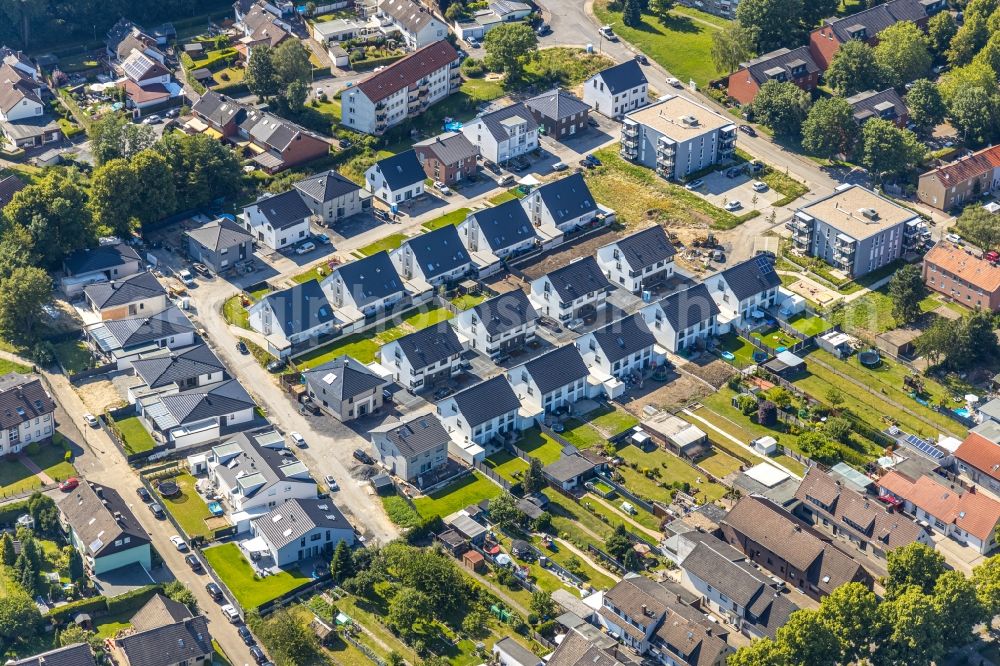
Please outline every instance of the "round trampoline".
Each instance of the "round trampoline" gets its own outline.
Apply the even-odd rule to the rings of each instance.
[[[767,360],[768,354],[763,351],[757,350],[753,352],[753,359],[755,363],[761,363]]]
[[[660,365],[654,369],[652,375],[652,379],[655,381],[662,382],[667,380],[668,376],[667,365]]]
[[[858,358],[860,363],[866,367],[871,368],[878,367],[881,363],[881,359],[879,351],[874,349],[869,349],[859,353]]]
[[[169,480],[164,480],[156,487],[161,496],[166,497],[173,497],[180,494],[180,488],[176,482]]]

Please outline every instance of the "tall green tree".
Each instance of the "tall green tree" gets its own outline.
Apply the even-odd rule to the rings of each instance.
[[[883,602],[879,608],[881,619],[879,625],[885,629],[878,643],[879,648],[873,653],[873,661],[876,666],[893,666],[911,664],[929,664],[939,661],[946,651],[943,622],[932,597],[922,592],[918,586],[910,586],[893,599]]]
[[[834,90],[840,95],[846,97],[866,90],[881,89],[885,76],[879,63],[874,49],[865,42],[858,40],[850,40],[841,46],[833,58],[825,74],[825,79]]]
[[[531,594],[530,610],[538,617],[540,621],[544,621],[555,616],[556,607],[551,595],[543,590],[537,590]]]
[[[390,601],[386,620],[388,625],[394,629],[405,638],[412,638],[416,633],[421,633],[424,625],[431,621],[436,615],[435,607],[427,595],[412,588],[403,588]]]
[[[892,315],[898,323],[905,324],[913,323],[922,313],[920,303],[927,294],[927,289],[923,279],[921,268],[913,264],[908,264],[894,273],[888,285],[888,294],[893,303]]]
[[[974,639],[973,627],[989,618],[978,597],[975,582],[960,571],[945,571],[936,581],[933,593],[933,601],[940,619],[942,635],[948,638],[949,647],[962,647]]]
[[[992,250],[1000,248],[1000,226],[996,221],[996,216],[981,205],[971,205],[965,207],[957,220],[957,228],[961,236],[984,250]]]
[[[259,97],[265,99],[276,95],[280,88],[280,82],[278,78],[273,60],[273,49],[265,44],[252,48],[247,65],[244,80],[250,92]]]
[[[805,31],[809,31],[820,23],[825,18],[835,15],[840,6],[840,0],[804,0],[800,18],[800,22]]]
[[[51,9],[47,0],[3,0],[0,4],[0,14],[4,15],[12,24],[18,26],[22,46],[26,48],[30,46],[31,26],[34,21],[43,16]]]
[[[333,555],[330,569],[333,580],[338,584],[351,577],[354,573],[353,568],[352,556],[346,542],[342,540],[338,543]]]
[[[173,580],[164,587],[164,595],[174,601],[182,604],[189,608],[193,613],[197,613],[198,609],[198,603],[196,598],[192,591],[182,582],[178,580]]]
[[[921,131],[926,132],[944,120],[946,109],[939,89],[933,82],[927,79],[918,79],[906,94],[905,100],[909,113],[911,121],[915,123]]]
[[[878,599],[875,594],[860,583],[849,583],[839,587],[822,599],[818,613],[838,639],[840,646],[840,657],[839,662],[844,664],[856,662],[860,657],[868,655],[872,638],[879,634],[878,623]]]
[[[70,580],[74,582],[80,581],[84,575],[84,565],[82,557],[76,548],[70,546],[67,552],[67,559],[68,565],[67,570],[67,574]]]
[[[776,641],[780,647],[788,666],[834,666],[841,649],[839,639],[817,610],[800,610],[791,614],[787,622],[777,630]]]
[[[953,67],[968,64],[985,44],[990,34],[988,23],[989,16],[996,10],[996,0],[970,0],[965,9],[963,23],[951,40],[947,53],[949,62]]]
[[[753,28],[746,27],[737,22],[731,22],[721,29],[712,32],[712,44],[711,53],[716,69],[723,72],[732,73],[739,67],[740,63],[751,59],[755,52],[757,37]]]
[[[493,71],[501,72],[506,75],[505,83],[509,85],[519,82],[523,75],[525,65],[536,57],[538,46],[537,37],[532,29],[525,23],[506,23],[488,32],[484,40],[484,46],[486,53],[484,60],[486,67]]]
[[[975,567],[972,573],[972,581],[975,586],[978,597],[985,613],[990,617],[1000,614],[1000,555],[994,555]]]
[[[167,160],[174,182],[178,210],[187,210],[205,206],[219,198],[230,198],[240,192],[242,185],[241,165],[236,153],[221,143],[203,134],[191,135],[172,133],[163,137],[156,148]]]
[[[42,625],[42,619],[39,609],[30,596],[17,588],[8,591],[6,595],[0,597],[0,648],[6,651],[21,643],[28,643],[35,638]]]
[[[114,159],[104,163],[94,171],[91,182],[90,197],[90,205],[94,218],[106,233],[128,238],[132,236],[140,221],[135,216],[136,205],[145,194],[139,189],[135,171],[126,159]]]
[[[787,666],[787,662],[783,651],[776,641],[769,638],[762,638],[753,641],[748,646],[740,648],[728,656],[726,662],[727,666]]]
[[[990,65],[982,61],[977,61],[967,65],[955,68],[943,74],[939,79],[938,87],[946,107],[950,108],[957,93],[963,89],[972,88],[982,88],[986,90],[994,90],[997,85],[997,77]]]
[[[34,522],[34,529],[36,533],[43,536],[54,537],[60,534],[59,512],[54,500],[49,496],[36,491],[28,499],[28,512]]]
[[[490,520],[497,524],[503,530],[508,530],[516,526],[522,519],[523,515],[516,505],[516,500],[508,493],[502,493],[497,496],[489,500],[488,509]]]
[[[251,627],[264,644],[269,647],[269,651],[277,664],[311,664],[320,662],[316,635],[286,609],[281,609],[268,616],[266,620],[251,619]]]
[[[26,231],[31,240],[25,251],[33,252],[41,266],[51,269],[57,269],[69,253],[90,246],[96,242],[95,228],[88,204],[87,193],[76,174],[59,170],[49,170],[39,179],[14,195],[12,201],[3,210],[10,227],[20,227]]]
[[[915,342],[915,347],[918,354],[927,358],[932,365],[936,365],[942,362],[951,363],[964,348],[960,335],[961,324],[944,318],[940,317],[936,319],[932,323]]]
[[[806,118],[802,125],[802,148],[811,154],[822,157],[830,158],[839,154],[850,154],[858,135],[858,127],[853,115],[853,108],[845,99],[838,97],[830,97],[817,100],[810,109]]]
[[[802,35],[801,24],[804,4],[803,0],[741,0],[736,9],[736,18],[741,25],[754,30],[757,36],[756,52],[764,53],[781,47]]]
[[[640,25],[642,21],[641,15],[642,9],[642,5],[641,0],[624,0],[623,9],[623,23],[627,26],[632,27],[636,27]]]
[[[0,280],[0,337],[18,344],[28,346],[38,341],[39,328],[44,316],[44,307],[52,301],[52,279],[43,269],[32,267],[16,268],[8,278]]]
[[[70,624],[58,632],[58,643],[61,647],[65,647],[79,643],[88,643],[93,635],[93,632],[88,631],[75,624]]]
[[[14,564],[16,557],[13,541],[9,532],[4,532],[2,536],[0,536],[0,563],[6,566],[11,566]]]
[[[129,159],[138,153],[152,146],[157,141],[151,126],[133,123],[124,113],[108,113],[92,123],[87,131],[91,144],[91,149],[95,162],[98,166],[113,159]]]
[[[886,592],[886,598],[890,599],[898,597],[910,587],[916,587],[922,594],[930,594],[933,590],[937,580],[947,569],[943,556],[931,547],[921,543],[916,542],[891,550],[887,556],[887,575],[881,580]]]
[[[527,494],[538,492],[545,488],[546,482],[542,470],[542,464],[540,459],[532,458],[528,469],[524,473],[521,484],[524,491]]]
[[[271,58],[275,76],[279,82],[279,86],[286,86],[294,81],[306,83],[310,80],[312,67],[309,58],[309,51],[300,40],[290,39],[283,42],[272,51]]]
[[[996,93],[981,87],[963,87],[955,92],[950,101],[949,108],[949,115],[955,128],[959,131],[965,143],[974,146],[980,146],[992,141],[997,133],[997,118],[1000,101]]]
[[[938,56],[944,56],[951,43],[951,42],[958,30],[958,26],[952,13],[948,11],[944,11],[936,14],[929,19],[927,26],[927,34],[930,47],[933,53]]]
[[[808,111],[810,102],[808,94],[793,83],[768,80],[760,89],[752,104],[752,109],[757,121],[769,127],[778,136],[794,138],[799,136],[802,124]]]
[[[932,63],[927,37],[917,25],[909,21],[899,21],[879,33],[878,43],[874,49],[875,58],[886,83],[894,87],[900,87],[909,82],[927,75]]]
[[[899,128],[892,122],[879,118],[874,118],[867,121],[862,128],[862,145],[861,162],[877,180],[885,176],[896,176],[901,175],[913,168],[923,159],[925,149],[912,131]]]

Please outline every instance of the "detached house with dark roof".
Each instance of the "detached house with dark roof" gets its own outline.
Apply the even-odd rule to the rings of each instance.
[[[598,249],[596,255],[597,260],[610,282],[636,294],[646,288],[671,278],[674,272],[674,258],[676,251],[662,226],[656,225],[619,239]]]
[[[790,82],[809,93],[817,87],[821,69],[813,59],[808,47],[801,46],[793,49],[781,48],[740,64],[737,71],[728,76],[728,95],[743,105],[752,104],[761,86],[768,81]]]
[[[354,543],[354,529],[331,499],[306,499],[296,498],[276,507],[269,512],[251,521],[251,532],[254,537],[263,541],[267,552],[276,567],[287,567],[306,559],[329,556],[341,541],[351,547]]]
[[[414,144],[413,147],[422,166],[426,177],[450,186],[474,177],[478,171],[479,148],[474,145],[460,132],[448,132]]]
[[[538,319],[538,314],[523,291],[517,290],[501,294],[459,313],[453,321],[458,332],[467,339],[469,347],[495,359],[520,348],[535,339]]]
[[[854,39],[875,46],[878,42],[878,35],[885,29],[901,21],[910,21],[922,28],[926,27],[929,17],[947,8],[947,2],[943,0],[891,0],[883,4],[847,16],[825,19],[820,27],[811,31],[809,41],[809,49],[815,61],[822,70],[826,70],[841,46],[848,41]]]
[[[185,231],[188,253],[192,260],[203,264],[216,274],[220,274],[232,269],[235,265],[253,258],[253,236],[237,223],[227,218],[219,218],[198,228]]]
[[[302,374],[310,398],[326,413],[340,421],[345,422],[371,414],[380,408],[383,403],[382,389],[389,383],[359,361],[345,355],[311,369]]]
[[[617,119],[634,110],[645,106],[649,103],[648,82],[638,62],[631,59],[597,73],[585,81],[583,99],[593,110],[607,117]]]
[[[322,136],[288,120],[249,106],[237,127],[235,141],[239,146],[244,142],[250,142],[246,147],[250,160],[257,166],[267,172],[272,174],[307,162],[328,155],[330,151],[330,141]]]
[[[371,442],[380,463],[391,474],[405,481],[421,486],[420,477],[441,467],[447,463],[450,436],[436,416],[431,413],[407,417],[403,422],[393,422],[374,427],[370,431]]]
[[[518,398],[527,411],[533,414],[549,414],[563,408],[570,408],[578,401],[588,397],[594,397],[594,392],[588,380],[590,372],[580,352],[575,345],[569,344],[557,348],[509,370],[507,376]]]
[[[518,199],[512,199],[499,205],[471,212],[465,220],[458,225],[458,232],[462,242],[468,250],[481,276],[487,276],[502,269],[502,261],[534,249],[541,241],[525,210]]]
[[[547,136],[559,140],[571,137],[586,130],[589,118],[590,106],[565,90],[557,88],[531,98],[524,101],[525,106],[532,114]]]
[[[110,488],[95,486],[86,481],[82,481],[77,487],[61,498],[58,504],[62,527],[67,531],[70,543],[82,556],[88,571],[95,576],[133,565],[138,565],[148,572],[151,566],[150,538],[118,492]]]
[[[131,618],[128,628],[109,639],[105,643],[114,661],[122,666],[207,666],[212,663],[215,652],[206,618],[202,615],[195,615],[184,605],[157,593]]]
[[[306,205],[323,226],[330,227],[348,217],[361,213],[363,208],[371,203],[369,196],[362,197],[362,190],[358,185],[331,169],[327,171],[308,177],[294,184],[294,189],[298,191]]]
[[[857,93],[845,100],[852,106],[854,120],[861,125],[873,118],[878,118],[892,122],[901,128],[905,128],[909,121],[909,111],[902,98],[892,87],[881,91],[869,90]]]
[[[134,360],[161,349],[176,349],[192,346],[195,342],[195,333],[194,326],[181,310],[173,304],[161,312],[114,320],[108,320],[87,327],[86,334],[98,354],[108,363],[115,363],[119,370],[127,369]]]
[[[58,648],[39,654],[6,662],[6,666],[97,666],[90,647],[87,643],[75,643],[67,646]]]
[[[390,206],[394,213],[398,205],[424,195],[425,175],[414,150],[410,150],[385,158],[377,162],[365,172],[365,188],[376,197]]]
[[[167,291],[151,272],[140,272],[121,279],[87,285],[84,289],[84,296],[91,310],[103,320],[116,319],[140,315],[144,313],[160,312],[168,306]]]
[[[135,249],[123,242],[78,250],[70,254],[63,262],[63,270],[64,276],[61,280],[62,291],[71,299],[80,294],[86,285],[122,278],[139,272],[142,266],[142,261]]]
[[[433,326],[409,334],[382,346],[379,353],[380,364],[391,373],[394,381],[411,392],[418,392],[430,387],[437,381],[448,379],[462,371],[462,362],[461,357],[465,349],[451,325],[447,322],[441,322]]]
[[[766,310],[775,304],[781,281],[774,268],[774,259],[765,255],[757,255],[705,279],[703,283],[709,290],[719,309],[718,320],[720,333],[728,332],[730,326],[741,328],[747,326],[754,320],[760,320]]]
[[[354,130],[369,134],[378,135],[409,118],[423,113],[430,106],[457,91],[461,84],[458,53],[449,42],[441,39],[379,70],[343,92],[341,97],[342,123]]]
[[[564,324],[602,310],[606,306],[607,295],[613,288],[596,261],[592,256],[585,256],[553,271],[531,282],[529,299],[536,310],[542,315],[557,319]]]
[[[510,160],[538,149],[538,124],[532,114],[523,103],[516,103],[509,106],[481,115],[463,125],[462,132],[473,145],[477,146],[482,157],[497,164],[505,164]]]
[[[389,309],[404,298],[407,292],[394,264],[386,250],[378,253],[337,266],[321,283],[322,290],[333,307],[338,318],[348,322],[355,321]]]
[[[559,243],[562,239],[562,235],[593,223],[602,214],[607,214],[612,211],[600,208],[581,174],[577,173],[545,184],[535,189],[522,199],[521,203],[528,213],[533,223],[547,240],[553,238]]]
[[[310,221],[313,213],[297,189],[291,189],[280,194],[268,196],[244,208],[242,214],[243,225],[255,240],[273,250],[279,250],[296,244],[306,238],[310,232]]]
[[[401,246],[389,254],[401,277],[413,286],[413,292],[422,292],[439,285],[457,281],[467,276],[473,269],[472,260],[461,239],[455,226],[450,224],[410,238],[403,242]]]
[[[0,456],[16,455],[25,447],[33,443],[49,441],[54,434],[55,426],[54,412],[56,405],[37,375],[24,375],[12,372],[0,377],[0,438]]]
[[[707,286],[702,282],[687,289],[676,292],[659,301],[647,305],[641,311],[641,315],[660,346],[673,353],[704,343],[718,334],[718,316],[720,311]]]
[[[248,310],[250,327],[267,338],[269,352],[280,357],[288,356],[294,347],[308,345],[332,332],[338,324],[332,307],[318,281],[314,279],[284,290],[270,293],[252,305]]]
[[[485,448],[493,448],[492,441],[515,436],[522,429],[518,414],[521,404],[506,377],[501,374],[472,386],[442,400],[437,403],[436,414],[458,447],[474,457]]]
[[[156,441],[175,449],[190,447],[217,439],[245,424],[254,421],[256,403],[237,380],[229,379],[212,384],[190,388],[173,393],[160,393],[137,399],[136,409],[146,427]]]
[[[221,382],[227,375],[225,366],[206,344],[200,344],[190,347],[173,350],[163,349],[144,355],[132,361],[131,366],[134,374],[142,383],[128,388],[129,403],[135,403],[138,398],[154,393],[172,393]]]
[[[574,343],[580,351],[594,381],[602,385],[609,398],[615,398],[626,389],[623,381],[631,375],[652,367],[664,361],[665,351],[656,344],[656,339],[639,312],[578,337]]]

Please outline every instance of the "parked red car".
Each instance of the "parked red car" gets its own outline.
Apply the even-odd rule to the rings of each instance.
[[[80,482],[77,477],[71,477],[63,481],[59,486],[59,490],[66,492],[72,491],[78,487]]]

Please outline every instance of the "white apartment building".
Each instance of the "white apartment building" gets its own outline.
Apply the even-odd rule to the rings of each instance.
[[[675,353],[706,341],[718,334],[717,316],[720,310],[703,282],[685,290],[676,292],[661,300],[645,306],[640,312],[648,327],[659,345],[670,352]]]
[[[638,293],[648,286],[656,284],[672,277],[674,273],[674,257],[676,250],[670,242],[662,226],[657,225],[622,238],[597,250],[596,257],[599,265],[611,283],[621,287],[633,293]]]
[[[529,110],[521,103],[516,103],[493,112],[479,116],[463,126],[462,132],[474,145],[478,147],[483,158],[502,165],[512,159],[538,149],[538,124]]]
[[[379,353],[380,364],[392,375],[392,379],[411,392],[417,392],[429,387],[438,381],[448,379],[462,371],[462,355],[464,347],[454,330],[448,322],[442,322],[436,325],[414,332],[382,346]]]
[[[477,445],[485,450],[495,448],[490,444],[494,439],[516,434],[520,429],[518,414],[521,405],[506,378],[501,374],[482,382],[437,402],[436,414],[454,442],[462,449]]]
[[[538,315],[523,291],[516,290],[502,294],[461,312],[452,320],[456,329],[460,335],[467,339],[470,348],[481,352],[495,359],[513,350],[519,349],[536,338]]]
[[[48,440],[53,436],[55,423],[54,416],[55,404],[37,376],[12,373],[0,376],[0,455],[6,456],[18,454],[27,445]]]
[[[774,269],[774,259],[767,255],[757,255],[703,280],[709,290],[719,309],[718,321],[720,334],[728,332],[731,325],[741,328],[762,320],[767,309],[775,305],[781,281]]]
[[[593,396],[600,391],[592,391],[588,382],[589,370],[578,349],[572,343],[550,351],[512,369],[507,372],[508,379],[518,398],[530,412],[548,414],[560,408],[571,408],[577,401]]]
[[[648,105],[648,82],[638,63],[632,59],[597,73],[584,82],[583,100],[595,111],[609,118],[620,118],[627,113]]]
[[[592,256],[588,256],[576,260],[531,282],[529,299],[537,312],[565,323],[603,309],[606,305],[608,292],[613,288]]]

